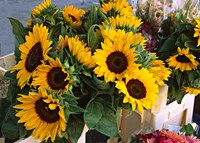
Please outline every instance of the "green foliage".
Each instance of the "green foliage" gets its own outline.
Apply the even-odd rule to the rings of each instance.
[[[183,128],[181,128],[180,132],[184,132],[186,136],[188,136],[192,135],[196,136],[196,131],[195,130],[191,124],[186,124],[188,125],[184,125]]]

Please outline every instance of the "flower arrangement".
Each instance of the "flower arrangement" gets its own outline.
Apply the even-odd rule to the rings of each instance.
[[[140,17],[145,21],[141,29],[141,33],[148,39],[147,49],[151,52],[155,52],[159,59],[165,61],[165,66],[172,70],[169,80],[166,82],[169,87],[169,92],[168,96],[169,102],[176,99],[180,103],[185,94],[190,93],[190,94],[199,95],[200,93],[200,79],[199,64],[200,60],[199,53],[199,30],[198,7],[197,8],[198,2],[196,3],[192,1],[182,1],[182,5],[179,9],[175,6],[172,6],[172,3],[169,1],[157,1],[157,4],[153,1],[148,1],[144,3],[139,4],[136,14]],[[152,13],[155,14],[152,17]]]
[[[170,69],[165,67],[165,63],[157,57],[155,53],[150,53],[146,48],[146,41],[142,34],[138,32],[142,23],[141,19],[133,15],[132,7],[124,0],[115,0],[105,1],[101,0],[99,5],[93,6],[86,10],[74,7],[73,5],[66,5],[63,10],[58,8],[49,0],[45,0],[33,9],[25,27],[17,20],[9,17],[15,37],[15,51],[16,65],[9,71],[5,72],[4,79],[10,80],[9,89],[7,94],[7,98],[0,99],[0,122],[1,132],[4,137],[13,141],[22,138],[32,135],[36,139],[49,142],[77,142],[82,132],[85,123],[89,129],[94,129],[110,137],[119,137],[118,124],[120,109],[129,109],[131,112],[137,110],[141,112],[152,107],[155,103],[159,89],[158,87],[164,85],[171,73]]]
[[[152,132],[144,134],[142,133],[136,135],[136,136],[131,138],[130,143],[163,143],[200,143],[200,141],[197,137],[196,132],[192,126],[193,125],[190,124],[186,125],[177,133],[173,131],[164,130],[156,130]]]

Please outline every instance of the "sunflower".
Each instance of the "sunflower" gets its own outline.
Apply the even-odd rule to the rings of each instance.
[[[103,3],[101,8],[102,12],[108,15],[109,16],[114,16],[114,17],[118,15],[124,15],[128,16],[133,15],[133,11],[131,6],[130,6],[126,0],[119,0],[121,1],[116,1],[105,3]]]
[[[82,23],[81,18],[85,13],[86,12],[82,9],[76,8],[73,7],[73,5],[69,5],[69,6],[64,8],[62,12],[63,16],[65,19],[71,26],[76,27],[81,25]]]
[[[152,60],[151,63],[151,65],[149,69],[148,70],[149,72],[153,74],[153,76],[156,80],[156,83],[161,86],[165,84],[164,81],[167,81],[170,76],[171,72],[170,69],[165,67],[165,63],[161,60]]]
[[[167,59],[168,65],[171,67],[175,67],[175,69],[179,69],[181,72],[186,71],[194,70],[198,68],[197,67],[199,63],[196,60],[195,62],[196,57],[194,55],[190,54],[189,53],[189,48],[185,49],[183,48],[182,50],[179,46],[177,50],[178,52],[179,53],[175,55],[170,57],[171,58]]]
[[[195,19],[195,20],[197,24],[196,25],[194,29],[195,32],[193,36],[196,37],[198,37],[198,41],[197,48],[200,44],[200,19],[198,18]]]
[[[125,16],[121,16],[117,15],[116,17],[109,17],[108,20],[107,19],[104,23],[103,21],[101,26],[100,24],[101,29],[105,29],[110,25],[112,25],[112,28],[115,29],[126,29],[126,31],[129,31],[136,30],[142,23],[141,19],[136,18],[138,17],[133,16],[133,15],[129,17]]]
[[[155,82],[155,79],[151,73],[149,73],[147,69],[143,68],[140,70],[135,70],[131,72],[133,73],[126,77],[125,82],[123,81],[116,81],[116,88],[118,88],[120,92],[121,92],[126,95],[125,96],[123,100],[123,103],[129,103],[132,105],[132,109],[133,111],[137,108],[139,112],[143,113],[143,108],[150,109],[155,103],[157,96],[158,90],[158,86]]]
[[[40,4],[33,9],[31,14],[32,14],[33,17],[35,17],[39,15],[43,10],[48,8],[51,4],[51,0],[44,0],[44,2]]]
[[[70,79],[68,72],[65,70],[60,61],[57,57],[55,61],[53,58],[49,59],[49,65],[41,64],[43,65],[38,66],[38,70],[34,73],[33,77],[32,86],[43,86],[54,93],[65,93],[68,91],[69,85],[72,81]]]
[[[17,100],[21,102],[22,103],[14,106],[12,108],[19,109],[16,114],[16,116],[20,118],[17,123],[24,123],[26,130],[33,130],[32,135],[34,137],[41,140],[41,141],[45,139],[46,140],[51,137],[51,141],[54,142],[57,133],[59,137],[62,137],[61,132],[66,130],[66,119],[64,113],[63,107],[60,104],[58,99],[53,99],[53,96],[50,94],[48,95],[45,89],[41,87],[39,88],[38,89],[38,93],[36,92],[31,92],[30,91],[28,95],[20,95],[20,96]]]
[[[116,78],[120,80],[123,78],[128,74],[139,67],[141,65],[135,63],[137,54],[133,53],[135,52],[135,48],[131,48],[130,49],[133,36],[129,33],[126,33],[122,30],[116,30],[118,31],[112,30],[106,30],[108,35],[103,35],[106,37],[101,45],[102,45],[102,49],[97,49],[94,54],[95,62],[96,60],[97,67],[95,67],[94,72],[99,77],[104,76],[105,82],[114,81]]]
[[[91,49],[88,47],[86,47],[86,43],[83,43],[85,42],[79,40],[78,36],[70,38],[68,40],[69,47],[69,51],[73,54],[72,55],[76,57],[79,62],[88,67],[91,68],[95,66],[95,60],[92,55]]]
[[[20,55],[21,60],[15,65],[11,71],[11,72],[18,71],[17,76],[18,81],[18,85],[22,88],[28,83],[32,75],[38,66],[38,65],[42,64],[42,61],[46,61],[49,58],[47,54],[50,49],[51,49],[50,46],[52,42],[48,40],[48,30],[46,27],[46,26],[36,24],[33,28],[33,32],[29,32],[29,35],[24,38],[26,38],[26,42],[25,43],[20,45],[19,48],[19,49],[21,52],[21,57]]]
[[[68,46],[68,38],[67,34],[64,38],[61,34],[59,37],[59,43],[56,49],[59,50],[63,49],[64,48],[69,49]]]
[[[200,89],[199,88],[191,87],[183,87],[183,89],[185,93],[194,94],[196,96],[200,94]]]

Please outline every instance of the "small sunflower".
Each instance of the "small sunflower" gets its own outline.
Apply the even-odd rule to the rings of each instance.
[[[199,88],[191,87],[183,87],[183,89],[185,93],[194,94],[196,96],[200,94],[200,89]]]
[[[200,44],[200,19],[198,18],[195,19],[195,20],[197,24],[196,25],[194,29],[195,32],[193,36],[196,37],[198,37],[198,41],[197,48]]]
[[[17,76],[18,81],[18,85],[22,88],[28,83],[32,75],[38,66],[38,65],[42,64],[42,61],[46,61],[49,58],[47,54],[50,49],[51,49],[50,46],[52,42],[48,40],[48,30],[46,27],[46,26],[36,24],[33,28],[33,32],[29,32],[29,35],[24,38],[26,38],[26,42],[25,43],[20,45],[19,48],[19,49],[21,52],[21,57],[20,55],[21,60],[15,65],[11,71],[14,72],[14,71],[18,71]]]
[[[121,16],[117,15],[116,17],[109,17],[108,20],[102,23],[102,27],[100,24],[101,29],[105,29],[108,27],[106,26],[112,25],[112,28],[115,29],[126,29],[126,31],[132,31],[132,29],[135,30],[139,27],[142,23],[141,19],[136,18],[138,17],[133,16],[133,15],[129,17],[125,16]]]
[[[143,113],[143,108],[150,109],[155,103],[157,96],[158,90],[158,86],[155,82],[155,79],[151,73],[149,73],[147,69],[143,68],[140,70],[135,70],[131,72],[133,73],[126,77],[125,83],[124,81],[116,81],[116,88],[118,88],[120,92],[121,92],[126,95],[125,96],[123,100],[123,103],[129,103],[132,105],[132,109],[133,111],[137,108],[139,112]]]
[[[148,70],[149,72],[153,74],[153,76],[156,80],[156,83],[161,86],[165,84],[164,81],[167,81],[170,76],[171,72],[170,69],[165,67],[165,63],[161,60],[154,60],[152,61],[151,62],[151,66]]]
[[[61,34],[59,37],[59,43],[56,49],[59,50],[63,49],[64,48],[69,49],[68,46],[68,38],[70,38],[66,35],[64,38]]]
[[[131,48],[131,46],[133,38],[130,33],[126,33],[122,30],[116,30],[118,31],[112,30],[106,30],[108,35],[103,35],[108,38],[104,38],[104,42],[100,45],[102,45],[102,49],[97,49],[94,54],[94,56],[97,66],[94,70],[94,73],[99,77],[104,76],[105,82],[114,81],[116,78],[120,80],[123,78],[128,74],[139,67],[141,65],[135,63],[137,54],[133,53],[135,52],[135,48]]]
[[[43,86],[54,93],[65,93],[68,91],[69,85],[72,81],[70,79],[68,72],[65,70],[60,61],[57,57],[56,60],[52,59],[49,59],[49,65],[41,64],[43,65],[38,66],[38,70],[34,73],[33,78],[32,84],[30,85],[37,86]]]
[[[133,15],[133,11],[131,7],[126,0],[119,0],[121,1],[116,1],[105,3],[103,3],[101,8],[102,12],[108,15],[109,16],[114,16],[114,17],[118,15],[124,15],[128,16]]]
[[[75,8],[71,5],[68,5],[70,6],[64,8],[62,12],[63,16],[65,19],[71,26],[76,27],[80,26],[82,23],[81,18],[85,13],[85,11],[83,9]]]
[[[189,53],[189,48],[185,49],[183,48],[182,50],[179,46],[177,50],[178,52],[179,53],[175,55],[170,57],[171,58],[167,59],[168,64],[170,67],[174,67],[175,69],[179,69],[181,72],[186,71],[195,70],[197,67],[199,63],[196,60],[195,62],[196,57],[194,55],[190,54]]]
[[[70,38],[68,40],[69,47],[69,51],[73,54],[72,55],[76,57],[79,62],[88,67],[91,68],[95,66],[95,60],[92,55],[91,49],[88,47],[86,47],[86,43],[83,43],[85,42],[79,40],[78,36]]]
[[[44,2],[43,2],[37,6],[33,9],[31,14],[32,14],[33,17],[35,17],[39,15],[43,10],[48,8],[51,4],[51,0],[44,0]]]
[[[34,92],[29,92],[29,94],[27,95],[20,95],[20,96],[17,100],[21,102],[22,103],[14,106],[13,107],[13,108],[18,109],[16,116],[20,118],[17,123],[24,123],[26,130],[33,130],[32,135],[34,137],[41,140],[41,141],[45,139],[46,141],[49,137],[53,143],[57,134],[59,137],[63,137],[62,136],[61,132],[66,130],[66,120],[63,108],[60,104],[58,99],[53,99],[53,96],[49,94],[49,96],[47,93],[45,89],[40,87],[38,90],[38,93]]]

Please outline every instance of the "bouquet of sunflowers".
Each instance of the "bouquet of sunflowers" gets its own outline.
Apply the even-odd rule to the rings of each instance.
[[[159,89],[158,87],[164,85],[171,73],[170,69],[165,67],[165,63],[154,54],[145,49],[146,41],[142,34],[138,32],[142,23],[141,19],[133,15],[132,7],[124,0],[113,0],[107,1],[101,0],[100,4],[85,10],[77,8],[72,5],[67,5],[61,10],[51,3],[51,0],[45,0],[31,11],[31,17],[28,21],[25,27],[17,20],[13,18],[9,18],[13,28],[13,33],[15,36],[15,52],[16,64],[11,70],[6,72],[3,78],[10,81],[7,97],[0,99],[0,124],[2,136],[13,141],[18,139],[27,137],[31,135],[36,139],[49,142],[77,142],[82,132],[84,125],[87,125],[89,129],[94,129],[101,133],[111,137],[119,137],[118,118],[120,118],[120,109],[127,109],[131,111],[137,110],[141,112],[152,107],[155,103]]]

